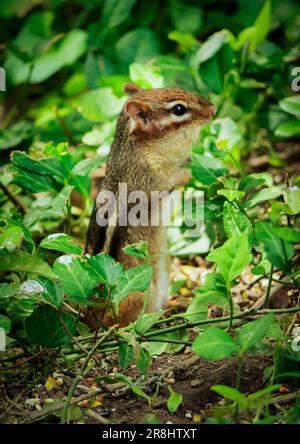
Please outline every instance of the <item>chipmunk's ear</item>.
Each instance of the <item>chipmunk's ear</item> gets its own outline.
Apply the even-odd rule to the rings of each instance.
[[[128,83],[124,85],[123,90],[123,91],[129,95],[132,95],[138,92],[141,89],[138,86],[132,83]]]
[[[142,101],[134,100],[134,99],[128,101],[125,106],[125,111],[130,118],[130,133],[137,129],[140,130],[147,131],[151,125],[150,119],[151,115],[151,110],[148,104]]]

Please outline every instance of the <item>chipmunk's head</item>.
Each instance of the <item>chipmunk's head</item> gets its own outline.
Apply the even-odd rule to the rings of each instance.
[[[128,115],[129,134],[131,134],[149,139],[155,139],[174,134],[191,132],[195,135],[195,130],[211,119],[215,111],[211,103],[195,94],[176,88],[141,89],[137,86],[133,84],[125,84],[124,91],[131,96],[126,103],[123,111]]]

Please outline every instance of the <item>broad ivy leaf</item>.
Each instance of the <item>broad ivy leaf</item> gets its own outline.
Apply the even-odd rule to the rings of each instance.
[[[67,334],[60,320],[58,312],[48,306],[38,306],[30,316],[25,319],[24,324],[26,334],[31,344],[45,347],[54,348],[70,343],[71,339]],[[73,335],[75,332],[75,317],[67,313],[61,313],[61,316],[64,322]]]

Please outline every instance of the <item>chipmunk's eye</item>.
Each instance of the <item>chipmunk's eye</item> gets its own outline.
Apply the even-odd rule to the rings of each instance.
[[[174,105],[171,109],[171,112],[176,115],[179,116],[180,116],[184,115],[187,111],[187,109],[184,105],[180,104],[178,104]]]

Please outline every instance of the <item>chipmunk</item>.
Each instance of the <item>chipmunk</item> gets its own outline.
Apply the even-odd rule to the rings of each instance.
[[[211,103],[195,94],[176,88],[142,89],[133,84],[125,84],[124,91],[129,97],[117,122],[115,138],[112,145],[107,164],[106,175],[101,189],[111,191],[117,195],[119,183],[127,183],[128,193],[138,190],[143,191],[149,198],[152,191],[172,191],[174,187],[187,181],[188,172],[184,166],[189,158],[190,150],[198,135],[200,127],[211,119],[215,110]],[[148,241],[149,253],[154,259],[154,272],[148,295],[148,312],[161,309],[167,297],[169,269],[165,228],[160,226],[127,226],[103,227],[97,225],[96,218],[98,206],[95,204],[88,231],[86,248],[86,252],[93,255],[104,252],[112,256],[115,260],[124,264],[125,268],[136,266],[142,263],[141,259],[127,255],[121,250],[124,246],[142,241]],[[145,293],[136,292],[126,297],[119,305],[117,320],[107,310],[89,309],[85,315],[86,323],[93,329],[98,329],[100,324],[110,325],[117,322],[121,327],[135,320],[143,308]]]

